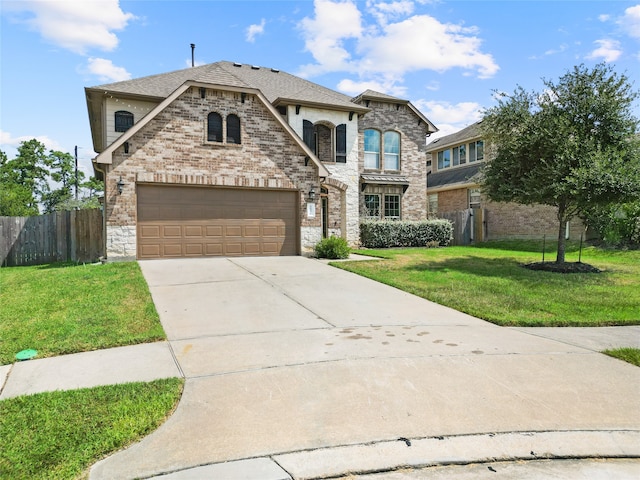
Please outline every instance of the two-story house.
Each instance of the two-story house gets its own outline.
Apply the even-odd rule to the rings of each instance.
[[[452,134],[434,140],[427,145],[429,172],[427,179],[427,193],[430,216],[440,216],[475,208],[482,210],[476,214],[476,219],[482,222],[482,226],[471,227],[476,235],[475,240],[491,240],[509,238],[541,238],[545,235],[555,238],[557,234],[558,222],[555,208],[545,205],[524,205],[511,202],[491,202],[481,193],[481,170],[483,165],[490,160],[490,152],[485,150],[485,143],[482,137],[480,121]],[[573,219],[567,227],[567,237],[579,238],[585,229],[580,219]]]
[[[277,69],[226,62],[217,63],[85,89],[94,149],[98,154],[94,161],[94,170],[105,183],[104,215],[107,259],[112,260],[221,255],[297,255],[307,253],[325,236],[338,235],[357,245],[360,217],[419,219],[426,218],[426,137],[437,128],[408,101],[369,91],[355,99]]]

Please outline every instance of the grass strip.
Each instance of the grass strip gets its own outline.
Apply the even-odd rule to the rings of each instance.
[[[615,349],[605,350],[603,353],[610,356],[624,361],[632,364],[636,366],[640,366],[640,349],[634,348],[619,348]]]
[[[73,479],[78,477],[91,465],[108,454],[129,445],[154,430],[165,421],[176,406],[182,392],[183,379],[173,378],[144,383],[133,383],[70,391],[43,393],[0,401],[0,478],[13,479],[25,478],[34,479]]]
[[[56,264],[27,267],[4,267],[0,271],[0,364],[14,363],[16,352],[27,349],[38,350],[38,358],[162,340],[165,336],[147,286],[137,263],[133,262],[84,265]]]
[[[581,261],[600,268],[603,273],[578,273],[566,274],[528,270],[521,265],[541,260],[541,242],[523,241],[487,242],[475,247],[464,247],[362,250],[358,253],[380,257],[383,261],[366,261],[335,263],[336,267],[345,269],[438,303],[500,325],[511,326],[600,326],[640,324],[640,251],[612,251],[590,247],[583,249]],[[567,251],[567,261],[578,261],[579,254],[577,245],[570,244]],[[553,245],[547,244],[547,260],[552,258]]]

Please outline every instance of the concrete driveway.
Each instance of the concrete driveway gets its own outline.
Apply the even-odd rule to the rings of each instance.
[[[140,478],[211,464],[243,460],[249,472],[272,472],[248,478],[291,478],[278,472],[285,471],[296,479],[432,463],[436,451],[459,461],[476,441],[477,459],[504,458],[504,452],[517,447],[511,458],[547,456],[619,456],[640,455],[640,369],[584,348],[511,329],[502,328],[367,279],[303,257],[272,258],[229,258],[147,261],[140,263],[177,361],[186,379],[184,395],[176,412],[161,428],[135,445],[93,466],[91,478]],[[166,478],[202,478],[186,475]]]

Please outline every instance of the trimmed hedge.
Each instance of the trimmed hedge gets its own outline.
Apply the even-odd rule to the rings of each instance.
[[[449,245],[453,237],[453,224],[448,220],[440,219],[421,221],[388,221],[368,220],[360,222],[360,239],[362,247],[369,248],[408,247],[443,246]]]

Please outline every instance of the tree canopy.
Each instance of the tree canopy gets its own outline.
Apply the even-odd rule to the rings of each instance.
[[[511,95],[500,94],[497,105],[486,111],[481,125],[490,158],[483,170],[483,190],[489,199],[496,201],[551,205],[557,208],[558,228],[558,263],[564,262],[565,243],[564,232],[566,222],[595,205],[603,205],[640,196],[640,144],[637,133],[638,123],[632,112],[633,103],[639,96],[625,75],[617,74],[610,65],[598,64],[592,70],[580,64],[556,81],[543,80],[545,88],[542,92],[528,92],[518,86]]]
[[[99,206],[97,195],[103,189],[102,182],[92,177],[84,183],[84,172],[75,172],[75,159],[70,153],[51,150],[47,153],[44,145],[35,138],[20,143],[16,158],[9,160],[4,152],[0,151],[0,216],[27,216],[38,215],[41,207],[46,214],[55,211],[82,208],[95,208]],[[82,198],[74,198],[75,190],[84,190]]]

